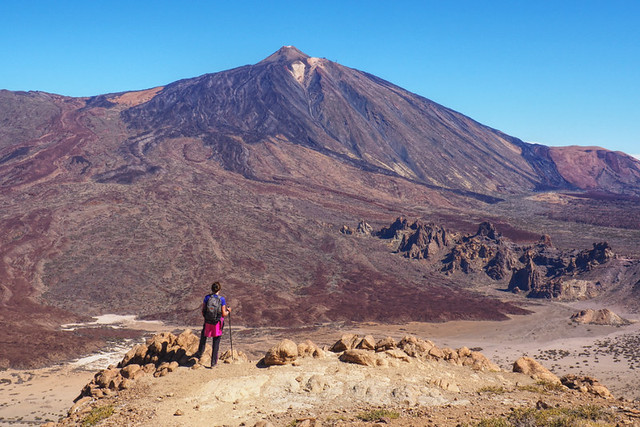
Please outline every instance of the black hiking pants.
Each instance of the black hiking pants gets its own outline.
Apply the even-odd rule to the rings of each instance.
[[[221,335],[216,337],[212,337],[212,351],[211,366],[217,365],[218,357],[219,347],[221,339]],[[204,353],[206,346],[207,337],[205,335],[205,327],[204,324],[201,333],[198,351],[199,355],[205,354]]]

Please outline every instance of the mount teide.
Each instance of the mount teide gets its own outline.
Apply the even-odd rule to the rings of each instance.
[[[60,358],[90,338],[55,330],[60,322],[103,313],[136,314],[196,323],[201,298],[211,280],[220,279],[240,321],[248,325],[301,325],[332,321],[389,321],[467,319],[501,319],[522,309],[475,292],[463,278],[446,278],[407,259],[396,257],[380,240],[348,238],[338,233],[341,225],[364,219],[381,228],[399,215],[434,216],[464,228],[475,227],[480,218],[500,219],[512,199],[527,200],[534,190],[589,190],[612,195],[636,206],[640,188],[640,163],[627,155],[598,148],[553,148],[525,143],[371,75],[322,59],[309,57],[292,47],[285,47],[259,63],[142,91],[74,98],[38,92],[0,92],[0,230],[0,318],[5,364],[19,364],[26,348],[34,354],[49,351],[41,341],[31,339],[45,329]],[[534,240],[541,231],[533,218],[524,230],[515,230],[504,217],[505,233]],[[563,227],[563,219],[548,224],[547,234]],[[596,228],[583,238],[589,245],[600,231]],[[389,318],[389,304],[395,305],[393,319]]]

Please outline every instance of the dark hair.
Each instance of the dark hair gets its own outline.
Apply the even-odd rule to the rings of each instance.
[[[215,282],[213,282],[211,286],[211,291],[214,293],[218,293],[221,288],[221,284],[217,281]]]

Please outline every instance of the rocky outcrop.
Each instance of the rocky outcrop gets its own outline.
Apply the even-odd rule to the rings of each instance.
[[[580,251],[563,251],[554,247],[549,236],[544,234],[534,245],[519,245],[502,236],[491,222],[485,221],[480,224],[475,234],[462,234],[452,232],[439,225],[418,220],[411,222],[404,217],[398,217],[389,227],[385,227],[375,234],[380,238],[390,240],[389,244],[393,251],[411,259],[431,261],[432,265],[441,265],[440,270],[449,276],[458,272],[465,274],[483,274],[496,281],[508,281],[507,289],[516,293],[522,292],[533,298],[549,298],[567,300],[577,300],[595,297],[603,291],[602,282],[592,277],[582,278],[586,273],[601,265],[608,263],[615,255],[607,242],[594,243],[592,249]],[[354,229],[344,226],[342,233],[355,233]]]
[[[587,376],[580,377],[572,374],[569,374],[562,377],[561,381],[563,385],[571,389],[577,390],[584,393],[588,393],[594,395],[607,399],[613,399],[614,397],[608,389],[608,388],[601,384],[597,379]]]
[[[133,381],[144,375],[152,375],[156,377],[161,377],[175,371],[181,366],[196,368],[201,367],[200,359],[210,360],[211,354],[211,347],[207,347],[205,354],[199,359],[196,354],[198,348],[199,338],[188,328],[177,336],[169,332],[163,332],[155,335],[142,344],[137,345],[127,352],[119,364],[100,371],[93,378],[82,390],[77,400],[86,396],[100,398],[131,387]],[[234,350],[233,354],[229,351],[222,353],[218,360],[226,363],[230,363],[240,360],[249,360],[243,352]]]
[[[595,310],[591,309],[582,310],[572,315],[570,319],[577,323],[599,325],[607,325],[618,326],[631,324],[628,320],[622,318],[607,308]]]
[[[358,223],[358,226],[354,229],[346,225],[343,225],[340,230],[341,234],[352,235],[369,236],[373,234],[373,227],[363,220]]]
[[[332,351],[342,353],[339,357],[341,361],[369,366],[384,366],[398,362],[411,363],[418,360],[442,361],[461,366],[465,366],[480,371],[500,371],[499,367],[479,352],[469,350],[466,346],[456,350],[448,348],[439,348],[433,342],[412,336],[405,336],[398,343],[391,337],[380,339],[373,348],[369,344],[366,348],[360,344],[366,341],[371,342],[372,338],[366,337],[361,340],[354,333],[344,336],[332,346]],[[345,337],[347,342],[358,342],[355,347],[345,348]],[[337,351],[341,348],[346,349]]]
[[[561,383],[560,379],[541,364],[533,359],[528,357],[521,357],[513,364],[513,372],[523,373],[535,379],[554,384],[560,385]]]
[[[403,253],[405,257],[413,259],[428,259],[438,256],[450,243],[450,237],[448,232],[442,227],[432,223],[424,223],[416,220],[402,236],[397,252]]]

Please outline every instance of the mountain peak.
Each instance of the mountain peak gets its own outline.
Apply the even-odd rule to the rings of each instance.
[[[263,60],[262,59],[261,63],[274,62],[292,62],[298,60],[306,60],[310,57],[293,46],[283,46],[277,51]]]

